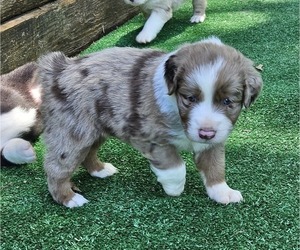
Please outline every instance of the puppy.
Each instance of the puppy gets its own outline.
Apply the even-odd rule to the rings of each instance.
[[[1,166],[11,166],[21,164],[30,163],[34,161],[36,157],[35,152],[31,144],[36,141],[42,131],[42,125],[39,111],[39,107],[41,99],[41,92],[37,74],[38,68],[37,64],[32,62],[24,65],[7,74],[1,75],[1,111],[0,115],[1,123],[1,137],[0,141],[1,159]]]
[[[135,6],[139,6],[144,14],[148,18],[142,30],[135,39],[139,43],[144,43],[151,42],[157,35],[163,27],[166,22],[172,18],[173,13],[181,4],[185,0],[123,0],[128,4]],[[206,16],[205,13],[207,2],[206,0],[193,0],[193,7],[194,13],[190,20],[193,24],[194,23],[204,22]]]
[[[54,52],[39,59],[41,83],[43,87],[41,111],[45,127],[44,138],[47,149],[44,165],[47,176],[49,190],[54,200],[70,208],[81,206],[88,201],[83,196],[73,191],[70,179],[77,166],[82,164],[92,176],[103,178],[114,174],[118,171],[112,164],[104,163],[97,159],[98,148],[110,135],[130,144],[149,160],[151,168],[166,193],[171,196],[178,196],[183,192],[186,178],[186,166],[179,153],[182,150],[193,151],[196,166],[201,174],[209,197],[219,203],[239,202],[243,199],[240,192],[229,187],[225,180],[225,153],[224,144],[238,118],[243,106],[247,108],[257,98],[262,86],[262,79],[253,66],[252,62],[235,49],[223,44],[218,38],[210,38],[199,42],[186,45],[175,51],[170,53],[149,49],[123,48],[112,48],[80,58],[68,58],[60,52]]]

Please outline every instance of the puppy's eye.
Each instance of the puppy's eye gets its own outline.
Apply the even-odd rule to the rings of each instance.
[[[185,98],[190,102],[193,103],[197,101],[197,98],[194,96],[189,96]]]
[[[223,100],[223,105],[227,106],[231,104],[233,102],[228,98],[227,98]]]

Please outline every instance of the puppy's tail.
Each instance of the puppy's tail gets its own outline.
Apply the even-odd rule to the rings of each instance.
[[[54,52],[41,56],[38,60],[39,72],[41,83],[43,87],[47,87],[52,86],[54,82],[56,82],[62,73],[67,67],[69,65],[72,63],[72,59],[68,58],[64,53],[60,52]]]

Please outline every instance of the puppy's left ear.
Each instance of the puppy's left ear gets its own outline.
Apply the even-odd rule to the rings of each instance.
[[[260,73],[253,67],[255,66],[249,67],[247,71],[246,69],[245,75],[245,79],[244,96],[244,107],[247,108],[256,100],[262,88],[263,82]]]
[[[174,93],[177,88],[176,74],[178,69],[176,62],[177,55],[173,55],[169,57],[169,58],[165,63],[165,71],[164,76],[167,84],[168,90],[168,94],[171,95]]]

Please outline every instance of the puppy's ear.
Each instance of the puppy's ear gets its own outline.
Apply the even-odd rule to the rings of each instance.
[[[174,93],[177,87],[177,83],[175,79],[176,74],[178,67],[177,69],[176,60],[176,55],[171,55],[167,61],[166,60],[165,67],[165,72],[164,76],[167,84],[168,90],[168,94],[171,95]]]
[[[262,88],[263,82],[261,76],[257,70],[256,70],[253,65],[252,67],[249,67],[247,71],[246,69],[245,79],[244,96],[244,107],[247,108],[255,101],[259,94]]]

